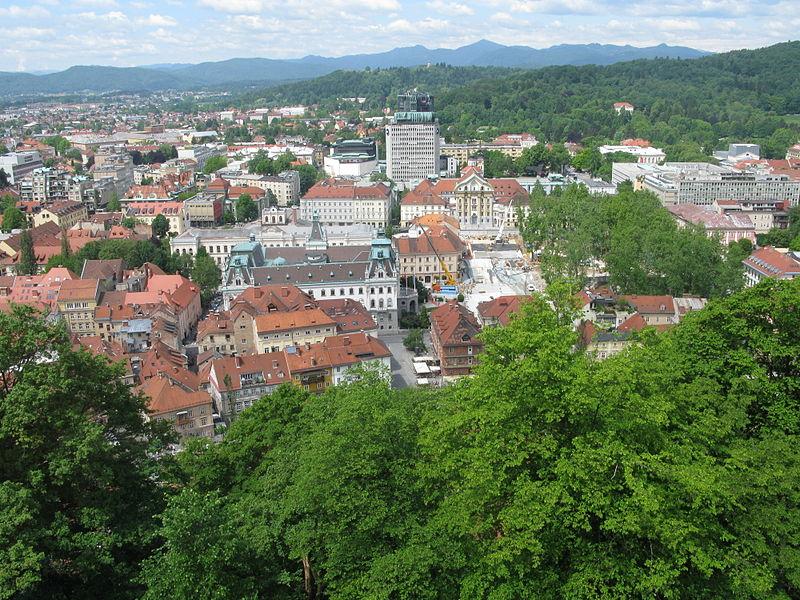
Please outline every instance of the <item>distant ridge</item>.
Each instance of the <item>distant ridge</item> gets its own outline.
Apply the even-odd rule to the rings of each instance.
[[[0,72],[0,96],[39,94],[127,91],[135,92],[171,89],[191,89],[229,84],[263,84],[315,78],[339,70],[361,70],[367,68],[411,67],[433,63],[445,63],[455,66],[484,66],[518,68],[537,68],[556,65],[606,65],[629,60],[656,58],[697,58],[710,53],[686,47],[662,45],[642,48],[599,44],[561,45],[540,49],[523,46],[507,46],[486,40],[454,49],[429,49],[420,45],[398,48],[383,53],[350,55],[334,58],[310,55],[299,59],[238,58],[221,61],[195,64],[168,63],[126,68],[101,66],[75,66],[63,71],[43,74]]]

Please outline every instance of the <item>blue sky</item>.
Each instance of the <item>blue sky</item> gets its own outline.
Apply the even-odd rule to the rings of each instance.
[[[0,70],[8,71],[60,69],[77,64],[98,64],[124,66],[171,62],[197,62],[238,57],[290,58],[313,54],[329,56],[384,51],[398,46],[421,44],[431,47],[456,47],[485,38],[501,43],[545,47],[561,43],[610,43],[642,46],[663,43],[691,46],[713,51],[758,47],[800,37],[800,0],[785,0],[747,3],[740,0],[562,0],[29,0],[0,0]]]

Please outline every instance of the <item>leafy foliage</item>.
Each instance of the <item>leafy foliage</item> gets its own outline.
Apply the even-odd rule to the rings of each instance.
[[[737,249],[724,248],[718,238],[708,237],[704,229],[697,227],[680,228],[654,195],[624,187],[617,195],[594,197],[583,187],[571,184],[561,194],[547,195],[539,186],[531,195],[530,213],[522,221],[522,235],[529,247],[540,254],[543,274],[549,282],[563,275],[573,279],[583,278],[589,266],[608,270],[611,285],[623,293],[638,294],[694,294],[706,297],[724,295],[741,288],[743,284],[741,261],[744,257]]]
[[[135,598],[138,594],[137,578],[140,562],[152,551],[157,516],[162,508],[162,493],[159,486],[161,468],[170,461],[157,462],[152,454],[169,440],[164,427],[144,421],[145,402],[121,381],[122,369],[84,351],[73,350],[65,328],[47,323],[29,308],[17,306],[0,319],[0,421],[0,557],[4,565],[0,577],[0,597],[61,598]]]
[[[249,222],[259,219],[259,214],[258,207],[249,194],[242,194],[236,199],[235,206],[236,222]]]
[[[572,283],[557,284],[551,298],[561,310],[554,312],[543,297],[532,296],[508,325],[483,332],[485,348],[473,377],[435,392],[390,390],[380,378],[365,371],[357,381],[315,396],[286,385],[242,413],[221,445],[197,444],[181,456],[185,487],[167,513],[163,531],[167,542],[145,572],[151,597],[176,589],[175,598],[207,597],[189,573],[204,573],[219,597],[334,598],[446,598],[793,597],[800,583],[800,503],[798,370],[800,282],[770,281],[691,314],[670,334],[646,333],[632,349],[598,364],[576,350],[570,311],[561,300],[571,296]]]
[[[169,231],[169,222],[163,214],[159,214],[154,218],[151,226],[152,230],[153,236],[160,239],[165,237]]]
[[[213,156],[206,160],[202,171],[206,174],[211,174],[227,166],[227,157],[223,156]]]
[[[204,247],[198,249],[191,272],[191,279],[200,286],[201,294],[204,304],[213,296],[221,282],[221,275],[220,270],[214,259],[209,256]]]

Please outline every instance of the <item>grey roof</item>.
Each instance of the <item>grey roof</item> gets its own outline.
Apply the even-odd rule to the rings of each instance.
[[[369,258],[370,250],[370,246],[332,246],[323,251],[317,252],[301,247],[288,247],[266,248],[265,253],[268,261],[274,261],[278,259],[283,259],[284,264],[291,265],[303,264],[309,261],[309,257],[321,254],[327,255],[327,263],[351,263],[357,261],[365,261]]]
[[[258,267],[252,269],[254,285],[260,285],[284,283],[299,285],[334,283],[363,283],[367,269],[369,265],[369,261],[313,265]]]

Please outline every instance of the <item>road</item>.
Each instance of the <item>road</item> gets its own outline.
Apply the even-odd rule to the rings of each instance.
[[[387,346],[392,353],[392,387],[397,388],[411,387],[416,386],[416,376],[413,368],[412,359],[414,354],[408,351],[403,345],[403,340],[409,331],[401,329],[401,333],[389,335],[381,335],[380,338]],[[426,342],[430,350],[429,336],[426,336]]]

